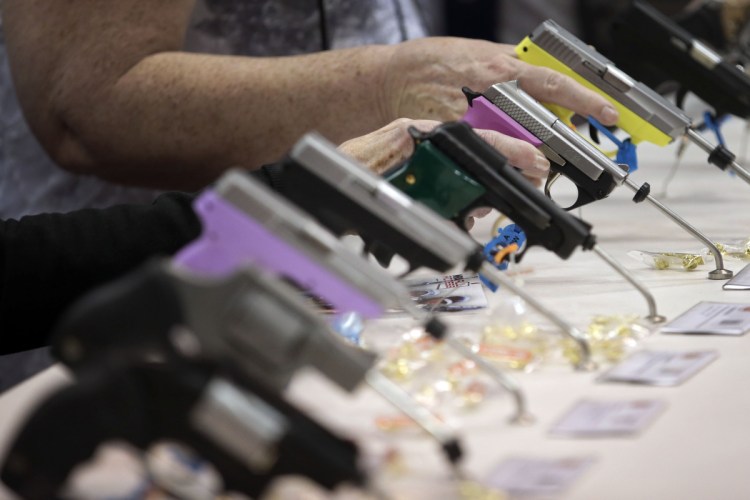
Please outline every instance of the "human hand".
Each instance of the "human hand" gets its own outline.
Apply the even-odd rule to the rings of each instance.
[[[407,130],[412,126],[423,132],[429,132],[442,122],[431,120],[416,120],[400,118],[373,132],[344,142],[339,146],[339,150],[357,160],[379,175],[391,168],[403,162],[412,155],[414,142]],[[549,171],[549,162],[542,153],[526,142],[506,136],[496,131],[475,129],[476,133],[507,158],[509,163],[517,168],[529,179],[537,182],[546,177]]]
[[[614,125],[619,117],[614,107],[600,95],[582,86],[569,77],[547,68],[530,65],[517,59],[511,45],[459,38],[434,37],[407,41],[396,46],[385,72],[385,110],[391,117],[408,116],[446,121],[459,119],[467,110],[467,102],[460,89],[466,85],[476,91],[482,91],[493,84],[517,79],[522,89],[541,102],[558,104],[583,116],[592,116],[605,125]]]

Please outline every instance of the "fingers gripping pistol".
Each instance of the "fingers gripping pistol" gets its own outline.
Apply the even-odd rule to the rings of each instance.
[[[413,269],[423,267],[446,272],[458,266],[476,271],[484,260],[472,239],[435,214],[427,207],[404,194],[382,178],[375,175],[350,158],[338,151],[334,145],[317,134],[311,133],[302,138],[293,148],[283,163],[283,192],[290,200],[315,217],[320,223],[339,236],[352,232],[360,235],[366,242],[366,251],[374,254],[386,266],[395,253],[405,259]]]
[[[692,120],[676,106],[641,82],[635,81],[598,52],[549,19],[540,25],[516,47],[516,54],[523,61],[553,69],[572,78],[582,85],[602,95],[618,110],[620,117],[617,125],[629,135],[633,145],[644,141],[663,146],[683,137],[688,138],[709,154],[708,161],[723,170],[730,168],[746,181],[750,181],[750,174],[735,161],[735,155],[722,144],[713,145],[692,127]],[[573,112],[548,103],[547,107],[568,124]],[[590,130],[595,131],[599,125],[591,119],[594,126]],[[635,161],[629,163],[632,172],[635,168]]]
[[[469,108],[463,119],[475,128],[494,130],[529,143],[538,148],[550,161],[552,173],[548,178],[545,188],[548,195],[551,185],[562,175],[566,176],[576,185],[578,197],[568,210],[606,198],[618,185],[622,185],[628,175],[627,169],[616,165],[593,145],[584,140],[560,119],[519,88],[516,81],[494,84],[481,94],[467,88],[463,89],[469,103]],[[640,203],[650,190],[646,183],[633,200]]]
[[[649,305],[649,319],[660,322],[663,318],[656,312],[656,305],[652,295],[621,266],[604,252],[597,243],[590,225],[563,210],[508,164],[500,154],[480,137],[464,122],[445,123],[428,134],[412,130],[415,141],[415,152],[406,164],[391,171],[387,176],[392,183],[411,196],[432,207],[445,217],[461,223],[463,214],[474,208],[482,206],[495,208],[517,224],[525,234],[527,243],[518,258],[532,246],[539,245],[553,252],[563,259],[567,259],[577,247],[594,251],[639,290]],[[475,184],[483,188],[470,198],[461,197],[461,184]]]

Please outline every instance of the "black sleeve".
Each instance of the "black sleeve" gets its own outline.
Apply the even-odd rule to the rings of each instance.
[[[0,355],[46,346],[49,336],[62,312],[86,291],[124,275],[154,256],[171,255],[199,236],[201,227],[199,219],[192,210],[192,202],[196,195],[181,193],[169,193],[161,196],[151,205],[122,205],[104,209],[85,209],[65,214],[44,214],[25,217],[19,220],[0,221]],[[247,173],[252,177],[278,191],[283,188],[283,172],[278,164],[272,164]]]
[[[121,276],[155,255],[171,255],[200,234],[200,222],[190,207],[194,196],[182,193],[171,193],[160,196],[152,205],[124,205],[103,209],[86,209],[66,214],[45,214],[25,217],[19,220],[0,221],[0,355],[47,345],[47,337],[61,313],[81,294],[92,288]]]

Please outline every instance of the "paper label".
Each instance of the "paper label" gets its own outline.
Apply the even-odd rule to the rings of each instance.
[[[665,401],[650,399],[627,401],[606,401],[584,400],[578,402],[551,428],[550,433],[557,436],[580,437],[593,437],[626,436],[638,433],[648,425],[667,407]]]
[[[750,329],[750,303],[738,304],[714,302],[700,302],[661,328],[661,333],[700,334],[733,335],[742,335]]]
[[[520,458],[509,458],[499,464],[491,473],[487,481],[489,486],[516,495],[557,495],[570,487],[596,460],[592,457],[571,457],[558,459]]]
[[[718,357],[718,353],[712,350],[679,352],[671,351],[640,351],[633,354],[600,376],[597,380],[607,382],[621,382],[660,386],[672,386],[680,384],[702,369]]]

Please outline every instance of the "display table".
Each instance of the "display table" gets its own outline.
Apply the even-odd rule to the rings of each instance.
[[[494,397],[455,420],[467,454],[462,467],[469,476],[483,480],[503,458],[524,456],[541,458],[594,457],[595,463],[561,496],[572,499],[679,499],[750,498],[750,481],[747,470],[750,459],[750,433],[746,419],[750,412],[750,395],[745,393],[744,380],[750,380],[750,337],[733,337],[668,335],[656,333],[642,341],[640,348],[672,350],[714,349],[720,357],[683,385],[663,388],[595,382],[598,373],[577,372],[565,365],[543,366],[528,374],[517,374],[537,422],[526,428],[507,423],[512,410],[510,397]],[[656,271],[626,256],[629,250],[675,251],[700,249],[702,245],[646,203],[635,205],[630,191],[621,187],[608,199],[582,209],[582,217],[593,225],[601,245],[648,286],[656,299],[660,313],[671,319],[699,301],[750,302],[750,292],[722,291],[723,282],[707,280],[710,264],[695,271]],[[393,411],[365,387],[352,396],[342,394],[317,376],[308,374],[295,380],[289,392],[292,399],[315,414],[322,421],[361,442],[368,456],[375,457],[387,447],[395,447],[403,459],[403,472],[384,479],[401,498],[455,498],[449,470],[432,441],[416,433],[388,434],[375,429],[374,418]],[[705,163],[705,156],[691,145],[665,199],[658,194],[672,162],[673,147],[661,150],[645,145],[640,147],[640,169],[631,176],[637,183],[650,182],[655,195],[717,242],[750,237],[750,186]],[[594,314],[646,313],[646,304],[640,296],[593,253],[577,251],[569,261],[562,261],[549,253],[532,249],[524,261],[526,289],[581,330],[585,329]],[[666,401],[666,410],[636,438],[576,439],[550,437],[548,430],[578,399],[606,400],[654,398]],[[3,454],[14,429],[44,392],[67,379],[64,369],[54,367],[0,396],[0,450]],[[372,344],[381,348],[397,340],[407,320],[390,318],[372,325],[367,335]],[[484,320],[481,312],[443,315],[458,334],[476,332]],[[739,149],[741,125],[735,120],[726,128],[730,146]],[[485,241],[492,219],[482,219],[473,233]],[[738,272],[747,262],[726,260],[726,267]],[[502,299],[502,293],[488,296],[492,304]],[[544,325],[537,314],[530,317]]]

